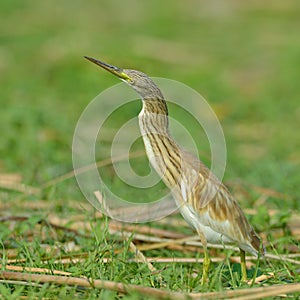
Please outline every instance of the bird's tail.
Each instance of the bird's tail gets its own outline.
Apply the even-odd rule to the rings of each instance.
[[[251,244],[257,251],[260,255],[260,256],[264,256],[266,252],[266,251],[261,239],[253,229],[252,229],[251,233],[251,237],[252,239]]]

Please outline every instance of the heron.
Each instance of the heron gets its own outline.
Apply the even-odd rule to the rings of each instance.
[[[245,253],[250,253],[256,257],[263,256],[265,252],[261,239],[250,224],[237,201],[222,182],[210,171],[199,158],[190,153],[178,144],[170,134],[167,103],[160,89],[150,77],[140,71],[120,68],[90,57],[85,56],[85,58],[113,74],[135,90],[142,100],[142,109],[139,115],[139,125],[147,156],[151,164],[162,180],[170,190],[181,214],[186,221],[198,234],[204,249],[203,269],[201,280],[202,286],[208,281],[209,269],[211,261],[207,247],[207,243],[226,245],[236,245],[240,248],[241,281],[247,281],[247,275]]]

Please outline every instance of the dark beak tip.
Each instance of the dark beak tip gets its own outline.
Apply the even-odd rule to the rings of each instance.
[[[121,78],[124,78],[125,75],[122,73],[122,69],[119,68],[109,64],[103,62],[88,56],[83,56],[84,58],[97,65],[103,68],[111,73],[112,73],[117,76]]]
[[[91,57],[87,56],[83,56],[84,58],[90,61],[94,61],[95,60]]]

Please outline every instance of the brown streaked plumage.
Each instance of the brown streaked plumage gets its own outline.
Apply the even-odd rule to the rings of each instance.
[[[245,251],[257,256],[264,253],[264,249],[258,236],[248,221],[239,205],[227,189],[213,173],[197,158],[180,147],[169,134],[168,113],[167,104],[160,90],[152,80],[142,72],[118,68],[86,56],[86,58],[117,76],[123,81],[136,90],[143,100],[143,108],[139,115],[139,124],[148,158],[155,169],[171,192],[184,218],[198,233],[204,248],[205,254],[202,280],[202,284],[206,282],[210,263],[207,247],[207,242],[221,244],[235,244],[241,249],[242,280],[246,280]]]

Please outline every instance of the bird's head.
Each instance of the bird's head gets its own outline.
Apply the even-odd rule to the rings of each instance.
[[[154,99],[158,97],[163,99],[162,93],[155,83],[154,83],[152,79],[142,72],[134,70],[126,69],[119,68],[109,64],[105,63],[93,58],[85,56],[85,58],[106,70],[118,77],[123,81],[134,89],[144,100],[154,98]]]

